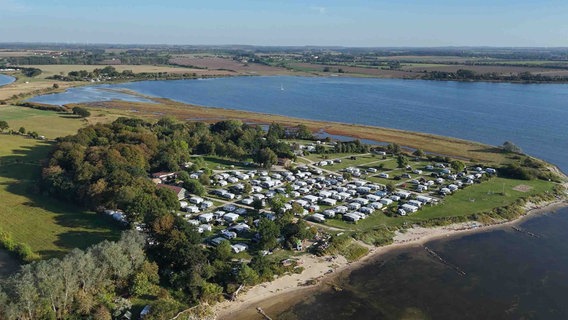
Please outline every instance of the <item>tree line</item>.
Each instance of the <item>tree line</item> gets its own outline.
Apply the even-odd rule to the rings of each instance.
[[[460,69],[455,72],[435,71],[426,72],[426,73],[422,78],[426,80],[457,80],[464,81],[468,80],[475,81],[503,81],[536,82],[568,82],[568,77],[562,76],[550,76],[539,74],[535,74],[528,72],[521,72],[517,74],[504,75],[493,72],[489,73],[477,73],[471,70]]]

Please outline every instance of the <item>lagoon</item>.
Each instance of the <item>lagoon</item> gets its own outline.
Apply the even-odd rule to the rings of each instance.
[[[568,172],[568,158],[565,151],[568,147],[568,135],[564,134],[568,126],[568,84],[525,84],[384,79],[329,77],[306,77],[274,76],[269,77],[238,77],[197,80],[148,81],[90,86],[71,89],[64,93],[35,97],[29,101],[52,104],[59,104],[117,99],[132,101],[139,101],[144,98],[110,90],[131,90],[145,95],[170,99],[190,104],[276,114],[318,120],[362,124],[437,134],[475,141],[498,146],[509,139],[528,153],[558,165],[563,171]]]
[[[15,81],[16,79],[14,77],[2,74],[0,74],[0,87],[11,83]]]

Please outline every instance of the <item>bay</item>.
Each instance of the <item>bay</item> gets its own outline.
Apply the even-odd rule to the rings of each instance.
[[[325,291],[306,297],[302,302],[282,311],[266,309],[268,313],[278,319],[296,320],[343,319],[449,319],[568,319],[568,306],[565,302],[568,292],[568,235],[565,231],[568,226],[568,208],[564,208],[555,213],[549,213],[523,222],[519,227],[542,236],[535,238],[506,227],[496,231],[479,233],[449,240],[438,240],[426,244],[452,265],[459,267],[466,275],[462,275],[432,257],[421,247],[399,250],[380,257],[378,261],[365,266],[339,279],[340,292]]]
[[[318,120],[363,124],[437,134],[486,143],[492,145],[499,145],[508,140],[518,145],[527,153],[555,164],[564,171],[568,172],[568,158],[565,153],[568,148],[567,122],[568,118],[568,84],[527,84],[436,81],[331,77],[306,77],[273,76],[269,77],[239,77],[198,80],[146,81],[118,84],[91,86],[71,89],[64,93],[35,97],[29,101],[53,104],[119,99],[135,101],[142,98],[122,93],[110,92],[106,89],[128,89],[145,95],[166,98],[190,104],[276,114]]]

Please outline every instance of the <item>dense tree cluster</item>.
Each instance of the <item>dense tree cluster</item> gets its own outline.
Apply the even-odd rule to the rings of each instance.
[[[41,74],[42,72],[43,71],[37,68],[21,68],[20,71],[27,77],[35,77]]]
[[[272,124],[266,133],[260,126],[247,125],[235,120],[222,121],[210,125],[198,122],[182,123],[166,117],[153,124],[137,119],[119,118],[111,124],[100,124],[81,129],[76,135],[59,139],[48,165],[43,169],[43,179],[47,191],[61,198],[94,208],[122,208],[130,221],[140,221],[145,223],[149,242],[147,252],[150,259],[156,262],[159,268],[160,283],[175,293],[176,299],[186,305],[200,301],[212,302],[221,299],[224,293],[233,293],[239,285],[248,285],[271,279],[285,270],[277,261],[255,254],[264,249],[270,250],[280,246],[291,248],[301,240],[311,237],[314,231],[302,220],[294,219],[294,210],[287,212],[279,209],[275,221],[261,218],[258,228],[254,227],[249,237],[258,239],[257,243],[251,243],[252,260],[250,264],[232,260],[234,255],[227,241],[213,248],[203,246],[204,239],[194,226],[172,212],[179,208],[178,198],[169,189],[157,187],[149,178],[150,172],[165,171],[177,171],[179,183],[195,194],[204,194],[210,172],[206,167],[199,179],[191,179],[188,171],[203,169],[202,157],[191,157],[196,154],[224,156],[236,159],[255,159],[259,165],[273,164],[277,156],[293,156],[289,146],[279,139],[284,136],[288,136],[290,131],[277,124]],[[164,315],[180,308],[179,302],[161,300],[154,310],[164,310]],[[141,286],[129,288],[133,294],[141,294],[146,286]],[[140,275],[130,280],[146,283],[146,276]],[[279,205],[277,196],[271,203],[275,210]],[[252,226],[252,215],[247,223]],[[291,132],[302,132],[296,128]]]
[[[334,149],[334,152],[339,153],[367,153],[371,150],[370,149],[369,145],[361,143],[360,140],[356,140],[352,141],[342,142],[337,142]]]
[[[124,233],[118,242],[103,242],[84,251],[76,249],[62,259],[44,260],[23,266],[22,270],[4,282],[0,288],[0,319],[67,319],[71,315],[88,317],[95,315],[94,319],[111,319],[111,315],[118,319],[131,305],[123,296],[141,296],[157,293],[159,279],[156,265],[147,260],[143,250],[145,241],[142,235],[134,230]]]
[[[93,209],[101,207],[108,208],[119,208],[125,211],[131,220],[141,220],[152,212],[167,211],[178,207],[172,191],[157,188],[148,178],[149,172],[160,171],[178,171],[182,169],[182,164],[189,162],[192,154],[214,155],[244,160],[251,159],[268,168],[276,163],[277,157],[293,157],[289,145],[274,138],[265,138],[266,134],[260,127],[247,125],[235,120],[222,121],[211,125],[197,122],[191,123],[179,123],[172,119],[165,118],[153,124],[140,120],[121,118],[110,124],[99,124],[79,130],[78,134],[60,139],[43,174],[45,185],[48,192],[61,198],[79,203]],[[203,193],[202,188],[194,182],[186,179],[185,184],[192,192]]]

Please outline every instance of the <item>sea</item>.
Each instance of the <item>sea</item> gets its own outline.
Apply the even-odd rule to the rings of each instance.
[[[300,77],[276,76],[271,77],[238,77],[201,80],[147,81],[75,88],[63,93],[35,97],[31,101],[54,104],[107,100],[110,89],[128,99],[144,99],[121,92],[125,88],[145,95],[166,98],[191,104],[277,114],[318,120],[354,123],[431,133],[498,145],[510,140],[528,154],[547,160],[568,173],[568,84],[525,84],[470,82],[459,82],[331,77]],[[433,241],[426,245],[452,266],[458,267],[463,273],[434,258],[420,246],[394,251],[380,257],[374,262],[337,278],[339,290],[321,290],[301,298],[301,302],[266,310],[274,319],[500,319],[568,319],[568,208],[562,208],[539,215],[522,223],[519,227],[537,236],[515,231],[511,226],[491,231]]]

